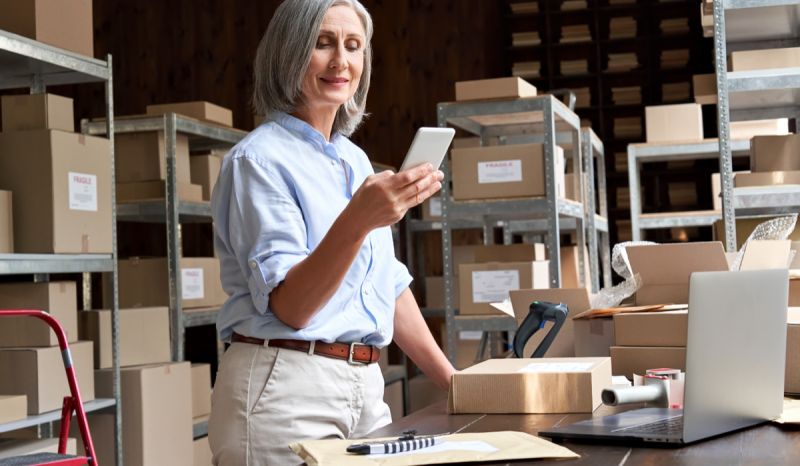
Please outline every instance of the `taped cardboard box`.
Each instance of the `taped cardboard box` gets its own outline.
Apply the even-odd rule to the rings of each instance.
[[[523,79],[516,77],[511,77],[507,78],[501,78],[456,82],[456,101],[484,100],[489,99],[513,99],[534,97],[538,94],[536,88]]]
[[[728,71],[747,71],[777,69],[800,67],[800,48],[796,47],[789,48],[767,49],[742,51],[732,52],[728,59]]]
[[[686,370],[686,347],[629,347],[615,346],[610,349],[611,354],[612,368],[614,376],[624,376],[633,381],[633,374],[645,374],[648,369],[665,368],[678,369],[682,371]]]
[[[165,306],[169,306],[168,269],[167,258],[131,258],[118,261],[119,307],[124,308]],[[219,260],[215,258],[184,257],[180,259],[182,304],[184,309],[222,305],[228,298],[222,287],[220,279]],[[110,307],[110,302],[104,293],[104,307]],[[103,276],[104,284],[108,285],[107,277]]]
[[[121,367],[168,362],[171,360],[169,326],[169,307],[144,307],[119,310],[119,354]],[[113,367],[112,350],[111,310],[106,310],[80,311],[80,339],[94,341],[94,369],[101,369]]]
[[[116,461],[115,418],[113,414],[98,414],[95,412],[86,413],[86,415],[97,459],[97,464],[104,466],[116,466]],[[79,429],[79,424],[74,418],[70,424],[68,435],[70,439],[74,440],[76,451],[81,453],[86,452]],[[53,422],[53,434],[56,439],[60,436],[61,431],[59,422]]]
[[[0,0],[0,9],[3,13],[0,17],[0,29],[84,56],[94,58],[92,0]]]
[[[0,348],[0,375],[0,393],[8,395],[27,395],[27,413],[33,415],[61,409],[64,397],[70,394],[61,352],[58,346],[41,348]],[[70,351],[83,402],[87,402],[95,399],[93,363],[93,343],[89,341],[80,341],[70,344]]]
[[[192,417],[195,418],[206,415],[211,414],[211,370],[209,364],[197,363],[191,363],[191,369],[192,391]]]
[[[69,132],[74,132],[73,99],[52,94],[26,94],[24,95],[8,95],[2,96],[0,105],[2,109],[2,132],[38,130],[46,130],[51,129]]]
[[[800,171],[777,171],[773,172],[747,173],[734,173],[734,187],[739,188],[756,187],[786,185],[796,185],[800,184]]]
[[[38,282],[8,283],[0,284],[0,309],[34,309],[46,311],[59,322],[65,332],[69,343],[77,342],[79,337],[76,287],[75,282],[60,281],[56,282]],[[56,335],[49,325],[40,319],[26,316],[22,317],[3,317],[0,323],[0,347],[45,347],[58,346],[58,340]]]
[[[616,344],[615,339],[615,330],[614,323],[612,318],[593,318],[591,319],[579,319],[573,321],[574,329],[574,344],[576,357],[610,357],[610,348]],[[571,308],[569,313],[572,314]]]
[[[0,190],[0,254],[9,254],[14,253],[13,230],[13,196],[11,191]]]
[[[210,448],[208,436],[204,436],[193,441],[193,466],[212,466],[212,453]]]
[[[545,245],[541,243],[533,243],[531,244],[489,245],[481,245],[473,246],[474,263],[505,262],[540,261],[544,261],[547,259]]]
[[[460,264],[460,315],[501,315],[504,313],[492,307],[490,303],[501,302],[509,298],[509,291],[524,289],[540,289],[549,288],[549,261],[534,261],[530,262],[517,262],[477,264]]]
[[[493,359],[459,372],[453,375],[448,400],[448,414],[480,413],[485,414],[505,414],[592,413],[601,403],[601,393],[603,389],[611,386],[611,360],[607,358],[545,358],[541,359]]]
[[[421,374],[416,376],[409,381],[409,386],[411,402],[410,413],[413,413],[432,405],[447,400],[447,392],[438,387],[428,376]]]
[[[693,89],[695,102],[699,104],[717,104],[717,96],[716,75],[712,73],[713,74],[693,75]]]
[[[671,105],[651,106],[645,107],[646,131],[646,143],[661,142],[690,141],[699,141],[703,139],[702,111],[700,104],[694,103]]]
[[[127,183],[149,181],[166,180],[166,148],[163,131],[148,131],[150,132],[123,133],[115,135],[115,179],[117,183]],[[187,184],[191,183],[191,174],[188,135],[177,133],[175,159],[177,182]]]
[[[750,170],[755,173],[762,172],[791,171],[800,170],[800,157],[796,157],[800,151],[800,135],[789,134],[778,136],[756,136],[752,138],[750,156]]]
[[[58,453],[59,442],[59,438],[46,438],[42,439],[0,439],[0,459],[12,458],[43,453]],[[66,454],[71,455],[76,455],[76,440],[71,438],[67,439]],[[12,462],[8,464],[20,464]]]
[[[579,351],[583,354],[583,340],[579,343],[576,339],[573,317],[590,309],[589,293],[586,289],[580,288],[578,289],[544,289],[540,290],[528,289],[509,292],[515,317],[519,326],[529,313],[530,305],[536,301],[542,302],[563,303],[567,304],[569,311],[568,317],[544,357],[557,358],[575,357]],[[553,322],[545,322],[545,327],[531,337],[523,350],[524,357],[529,358],[553,326]]]
[[[192,400],[187,394],[191,393],[191,368],[188,362],[121,368],[119,385],[121,393],[123,461],[126,466],[191,466],[193,461]],[[113,398],[114,374],[112,369],[96,370],[97,391],[98,397]]]
[[[426,308],[436,310],[445,308],[444,277],[425,277],[426,289]],[[453,305],[455,309],[459,309],[460,305],[460,283],[458,279],[454,279],[452,282],[452,293]]]
[[[452,149],[452,168],[453,196],[455,201],[545,196],[545,174],[543,144],[524,144],[507,146]],[[556,180],[558,197],[565,198],[564,165],[563,148],[556,146]]]
[[[425,221],[437,221],[441,220],[441,197],[435,195],[431,197],[423,203],[423,210],[422,219]]]
[[[131,202],[149,200],[165,200],[166,188],[165,181],[145,181],[143,182],[117,183],[116,188],[116,197],[117,203]],[[178,201],[197,202],[203,202],[203,187],[198,184],[190,184],[178,182],[177,187]]]
[[[789,134],[788,118],[778,118],[780,119],[758,120],[754,120],[731,122],[729,126],[730,136],[730,140],[749,140],[759,136],[780,136]]]
[[[196,102],[174,103],[155,105],[148,105],[145,113],[149,116],[159,116],[168,113],[174,113],[196,119],[201,121],[218,124],[229,127],[233,126],[231,110],[205,101],[194,101]]]
[[[613,315],[614,330],[617,346],[686,347],[688,320],[688,311],[667,311],[661,312],[625,313]]]
[[[785,393],[800,394],[800,308],[790,307],[788,314],[787,340],[786,364],[785,369]]]
[[[455,333],[457,338],[456,347],[456,368],[460,370],[471,366],[479,362],[488,358],[489,350],[484,351],[484,357],[479,361],[477,357],[482,335],[482,331],[459,331]],[[446,329],[446,325],[442,323],[441,330],[441,338],[444,354],[449,357],[448,340]]]
[[[9,155],[0,158],[0,189],[13,191],[15,253],[107,254],[112,252],[111,189],[111,174],[110,145],[107,139],[54,130],[0,133],[0,154]]]
[[[397,381],[384,387],[384,396],[383,401],[389,406],[392,420],[395,421],[401,419],[403,416],[403,398],[402,381]]]
[[[27,417],[27,395],[0,395],[0,424],[3,424],[24,419]]]
[[[191,177],[191,182],[202,186],[202,200],[206,201],[210,201],[214,186],[218,178],[221,167],[221,159],[213,155],[201,155],[190,157]]]

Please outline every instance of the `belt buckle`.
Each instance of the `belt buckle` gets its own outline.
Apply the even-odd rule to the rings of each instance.
[[[363,343],[357,342],[351,342],[350,344],[350,348],[349,355],[347,361],[350,365],[369,365],[369,362],[364,362],[354,361],[353,359],[355,346],[367,346],[369,345]]]

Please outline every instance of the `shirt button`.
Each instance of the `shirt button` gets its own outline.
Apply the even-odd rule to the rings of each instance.
[[[368,288],[364,290],[364,293],[367,295],[371,294],[370,293],[370,291]]]
[[[255,261],[251,261],[253,262],[250,262],[250,265],[251,269],[255,269],[257,267],[257,263]]]
[[[379,333],[383,335],[385,333],[384,328],[381,327],[379,330]]]
[[[336,161],[335,160],[331,160],[331,165],[336,165]]]

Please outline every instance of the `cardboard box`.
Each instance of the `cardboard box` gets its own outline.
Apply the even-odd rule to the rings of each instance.
[[[121,392],[123,461],[126,466],[191,466],[193,461],[192,399],[188,395],[191,391],[191,368],[189,362],[122,368],[120,372],[120,388]],[[96,370],[97,392],[100,397],[113,397],[113,369]]]
[[[3,132],[38,130],[46,130],[50,129],[70,132],[74,132],[73,99],[52,94],[25,94],[23,95],[6,95],[1,98]]]
[[[689,103],[687,104],[649,106],[645,107],[646,130],[646,143],[656,142],[699,141],[704,138],[703,131],[701,104]]]
[[[43,439],[0,439],[0,459],[4,459],[41,453],[58,453],[59,438],[45,438]],[[76,455],[76,443],[74,439],[67,439],[66,455]],[[8,463],[11,464],[19,464],[17,463]]]
[[[191,183],[198,184],[202,187],[202,199],[205,201],[210,201],[214,186],[218,178],[221,167],[221,159],[213,155],[202,155],[190,157]]]
[[[463,101],[493,99],[513,99],[534,97],[538,94],[536,88],[523,79],[516,77],[489,79],[469,81],[456,82],[456,101]]]
[[[565,246],[560,248],[561,254],[561,288],[580,288],[580,284],[578,272],[579,268],[578,246]],[[585,288],[591,289],[591,279],[589,265],[589,256],[586,248],[584,245],[584,266]]]
[[[3,13],[0,17],[0,29],[78,54],[94,58],[92,0],[0,0],[0,9]]]
[[[425,307],[428,309],[445,309],[444,277],[425,277],[426,289],[426,303]],[[458,279],[454,277],[452,285],[453,285],[452,296],[454,309],[459,309],[460,303],[460,284]]]
[[[667,244],[634,246],[626,248],[631,272],[641,275],[644,284],[635,294],[636,305],[677,304],[687,304],[689,296],[689,278],[692,272],[727,271],[728,265],[721,242],[699,242],[695,243]]]
[[[132,202],[146,200],[164,200],[166,193],[165,181],[146,181],[142,182],[117,183],[116,188],[116,199],[118,203]],[[203,202],[203,187],[198,184],[188,184],[179,182],[177,185],[177,192],[179,201],[196,202]]]
[[[510,292],[511,302],[518,325],[522,323],[529,313],[530,305],[535,301],[567,304],[569,311],[568,317],[544,357],[557,358],[576,357],[578,350],[583,353],[582,342],[577,342],[573,317],[590,309],[589,293],[585,288],[573,289],[561,289],[548,289],[538,290],[528,289]],[[531,337],[523,350],[523,355],[528,359],[545,337],[554,324],[550,322],[545,322],[545,328],[538,331]]]
[[[13,230],[13,196],[11,191],[0,190],[0,254],[9,254],[14,253]]]
[[[616,341],[616,346],[669,347],[685,347],[687,339],[688,317],[688,311],[666,311],[664,312],[624,313],[614,315],[613,322]]]
[[[735,173],[733,181],[736,188],[756,187],[786,185],[796,185],[800,184],[800,171],[777,171],[773,172],[749,173]]]
[[[195,418],[201,416],[207,415],[211,413],[211,370],[209,364],[193,363],[191,365],[192,393],[192,417]]]
[[[0,375],[0,393],[7,395],[27,395],[27,411],[29,415],[38,414],[61,409],[64,396],[70,395],[70,393],[61,352],[58,346],[38,348],[0,348]],[[89,341],[77,341],[69,346],[83,402],[87,402],[95,399],[94,373],[92,361],[93,357],[93,343]]]
[[[477,357],[483,332],[479,331],[457,331],[456,354],[456,369],[464,369],[478,363]],[[441,338],[444,354],[449,356],[448,343],[448,339],[446,329],[446,325],[442,323],[441,330]],[[484,356],[482,360],[489,359],[488,347],[484,352]]]
[[[610,348],[611,354],[613,376],[624,376],[633,381],[633,375],[644,375],[648,369],[665,368],[678,369],[682,371],[686,370],[686,347],[629,347],[615,346]]]
[[[789,279],[789,307],[800,307],[800,280],[796,279]]]
[[[111,179],[110,145],[107,139],[54,130],[0,133],[0,153],[13,155],[0,158],[0,189],[13,191],[15,253],[108,254],[112,252]]]
[[[38,282],[8,283],[0,284],[0,309],[34,309],[46,311],[59,322],[66,334],[69,343],[77,342],[79,337],[76,287],[75,282]],[[43,347],[58,346],[58,340],[55,333],[48,324],[37,318],[25,316],[21,317],[3,317],[0,323],[0,347]]]
[[[544,261],[547,259],[545,245],[541,243],[533,243],[531,244],[489,245],[477,245],[472,247],[473,259],[473,263],[505,262]]]
[[[699,104],[717,104],[717,96],[716,75],[712,73],[713,74],[693,75],[693,86],[695,102]]]
[[[789,309],[787,332],[787,345],[785,377],[785,393],[800,394],[800,309],[794,308]]]
[[[788,240],[776,240],[758,241],[750,240],[747,244],[744,256],[740,266],[740,270],[748,270],[783,269],[787,268],[792,241]]]
[[[410,413],[413,413],[434,404],[447,400],[447,392],[440,388],[424,374],[421,374],[416,376],[409,381],[409,386],[411,402]]]
[[[615,339],[615,330],[614,323],[612,318],[594,318],[592,319],[581,319],[573,321],[574,329],[574,344],[576,357],[610,357],[610,348],[616,344]]]
[[[98,414],[95,412],[91,412],[86,415],[96,455],[98,460],[97,463],[103,466],[116,466],[115,435],[115,419],[113,414]],[[70,440],[74,440],[76,451],[84,455],[85,449],[79,429],[79,425],[75,418],[71,421],[68,433]],[[57,439],[60,434],[60,422],[53,422],[53,436]]]
[[[509,298],[508,291],[523,289],[542,289],[549,288],[549,261],[531,261],[527,262],[518,262],[475,264],[460,264],[460,315],[479,315],[504,314],[493,307],[489,303],[500,302]]]
[[[119,309],[119,345],[120,367],[169,362],[171,359],[169,325],[169,307],[145,307],[130,309]],[[94,369],[111,368],[113,364],[112,349],[111,310],[92,310],[80,312],[80,339],[94,341]]]
[[[736,218],[736,232],[737,250],[740,250],[746,241],[758,225],[769,220],[780,217],[781,216],[764,216],[766,217],[740,218]],[[717,239],[725,240],[725,232],[724,221],[721,219],[714,223],[713,231]],[[789,235],[788,239],[795,241],[800,241],[800,228],[796,228]],[[736,177],[735,175],[734,182]]]
[[[800,48],[795,47],[791,48],[769,49],[741,51],[732,52],[728,58],[728,71],[746,71],[776,69],[800,67]]]
[[[794,258],[788,268],[794,270],[800,269],[800,241],[791,241],[791,249],[797,252],[796,253]]]
[[[448,414],[478,413],[483,414],[501,414],[506,413],[523,414],[578,413],[592,413],[601,403],[601,393],[603,389],[611,386],[611,360],[607,358],[545,358],[541,359],[494,359],[484,362],[453,375],[448,400]]]
[[[516,145],[459,149],[452,149],[452,164],[453,196],[455,201],[545,196],[545,176],[543,144],[522,144]],[[563,149],[557,146],[557,184],[559,197],[565,198]]]
[[[3,424],[24,419],[27,417],[27,395],[0,395],[0,424]]]
[[[148,181],[166,180],[166,150],[163,131],[151,131],[136,133],[122,133],[115,135],[115,179],[117,183],[126,183]],[[188,135],[182,134],[177,134],[176,143],[176,159],[177,179],[179,183],[191,184],[191,174]],[[159,197],[163,198],[163,194]]]
[[[757,136],[783,136],[789,134],[788,118],[778,118],[780,119],[758,120],[742,121],[730,122],[729,126],[730,136],[730,140],[736,140],[751,139]]]
[[[441,220],[441,197],[435,195],[431,197],[423,203],[423,211],[422,220],[427,221],[437,221]]]
[[[168,113],[174,113],[206,122],[231,127],[233,126],[232,115],[232,111],[226,108],[203,101],[195,101],[197,102],[174,103],[155,105],[148,105],[146,108],[146,114],[150,116],[159,116]]]
[[[459,277],[459,269],[461,264],[468,264],[475,263],[475,248],[479,246],[470,245],[468,246],[453,246],[453,273],[454,277]]]
[[[206,436],[197,439],[193,441],[193,466],[212,466],[212,454],[209,443],[209,438]]]
[[[402,381],[397,381],[384,387],[384,402],[389,406],[391,414],[392,420],[396,421],[403,418],[403,398]]]
[[[750,163],[750,168],[752,172],[761,172],[794,171],[800,170],[800,157],[796,156],[800,153],[800,135],[790,134],[789,135],[773,136],[757,136],[753,137],[751,142]]]
[[[168,269],[167,258],[132,258],[118,261],[119,308],[162,306],[169,306]],[[220,279],[219,260],[215,258],[193,258],[185,257],[181,259],[181,275],[182,303],[183,309],[221,305],[227,300],[227,295],[222,288]],[[111,307],[104,294],[104,307]]]

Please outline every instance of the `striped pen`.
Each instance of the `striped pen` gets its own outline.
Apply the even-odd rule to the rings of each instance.
[[[411,435],[407,435],[406,437],[393,441],[363,443],[353,444],[347,447],[347,452],[365,455],[374,454],[390,454],[406,452],[418,450],[437,445],[442,443],[445,435],[415,438]]]

